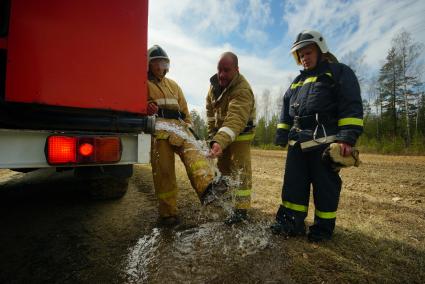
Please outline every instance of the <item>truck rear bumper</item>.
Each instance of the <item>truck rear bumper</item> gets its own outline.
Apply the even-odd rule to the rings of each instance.
[[[0,129],[0,168],[12,169],[13,168],[42,168],[53,167],[47,163],[45,152],[45,146],[47,137],[53,134],[66,135],[93,135],[93,132],[80,132],[76,133],[68,132],[41,131],[33,130],[22,130]],[[150,157],[150,146],[151,136],[147,134],[105,133],[108,135],[116,136],[121,138],[122,148],[122,152],[121,161],[112,165],[139,164],[144,164],[149,163]],[[74,167],[80,165],[72,165]]]

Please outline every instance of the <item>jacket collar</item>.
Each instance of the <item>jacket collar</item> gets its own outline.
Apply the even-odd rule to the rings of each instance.
[[[148,71],[148,80],[153,82],[158,83],[162,81],[165,76],[161,79],[158,78],[154,76],[152,72],[150,71]]]
[[[210,78],[210,82],[212,86],[213,90],[212,89],[215,98],[217,102],[220,99],[226,91],[232,88],[237,82],[241,75],[238,73],[232,80],[227,87],[223,89],[219,84],[218,79],[218,74],[215,74]]]
[[[301,74],[306,76],[318,74],[324,73],[329,70],[329,62],[325,60],[318,63],[316,67],[310,70],[300,70],[300,72]]]

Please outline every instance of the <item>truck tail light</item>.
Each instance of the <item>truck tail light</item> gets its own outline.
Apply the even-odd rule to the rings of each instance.
[[[46,151],[47,162],[52,165],[88,164],[109,163],[115,163],[121,160],[122,149],[120,137],[93,136],[77,136],[73,137],[69,136],[58,136],[54,135],[48,137],[46,143]]]
[[[76,137],[58,136],[50,136],[47,141],[48,163],[51,164],[67,164],[76,162]]]

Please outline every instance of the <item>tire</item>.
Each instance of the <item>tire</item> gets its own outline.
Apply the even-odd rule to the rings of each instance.
[[[88,192],[91,198],[95,200],[99,200],[118,199],[124,196],[128,190],[129,180],[132,175],[133,171],[132,165],[119,165],[115,166],[104,166],[82,167],[75,168],[74,175],[83,180],[88,187]]]

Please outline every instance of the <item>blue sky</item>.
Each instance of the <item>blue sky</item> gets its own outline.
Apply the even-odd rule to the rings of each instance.
[[[340,59],[349,52],[354,52],[364,57],[368,76],[373,74],[384,61],[392,39],[402,28],[411,33],[415,41],[425,45],[425,0],[368,0],[348,1],[312,0],[308,1],[298,0],[283,1],[273,0],[151,0],[149,4],[149,28],[148,45],[159,44],[166,50],[171,59],[171,64],[169,76],[181,86],[191,109],[203,111],[210,78],[216,71],[216,66],[219,55],[225,51],[231,50],[239,56],[240,72],[248,79],[259,102],[265,89],[269,89],[273,98],[285,91],[289,84],[289,80],[297,74],[299,69],[289,52],[290,47],[296,36],[301,30],[312,29],[320,31],[325,38],[331,51]]]

